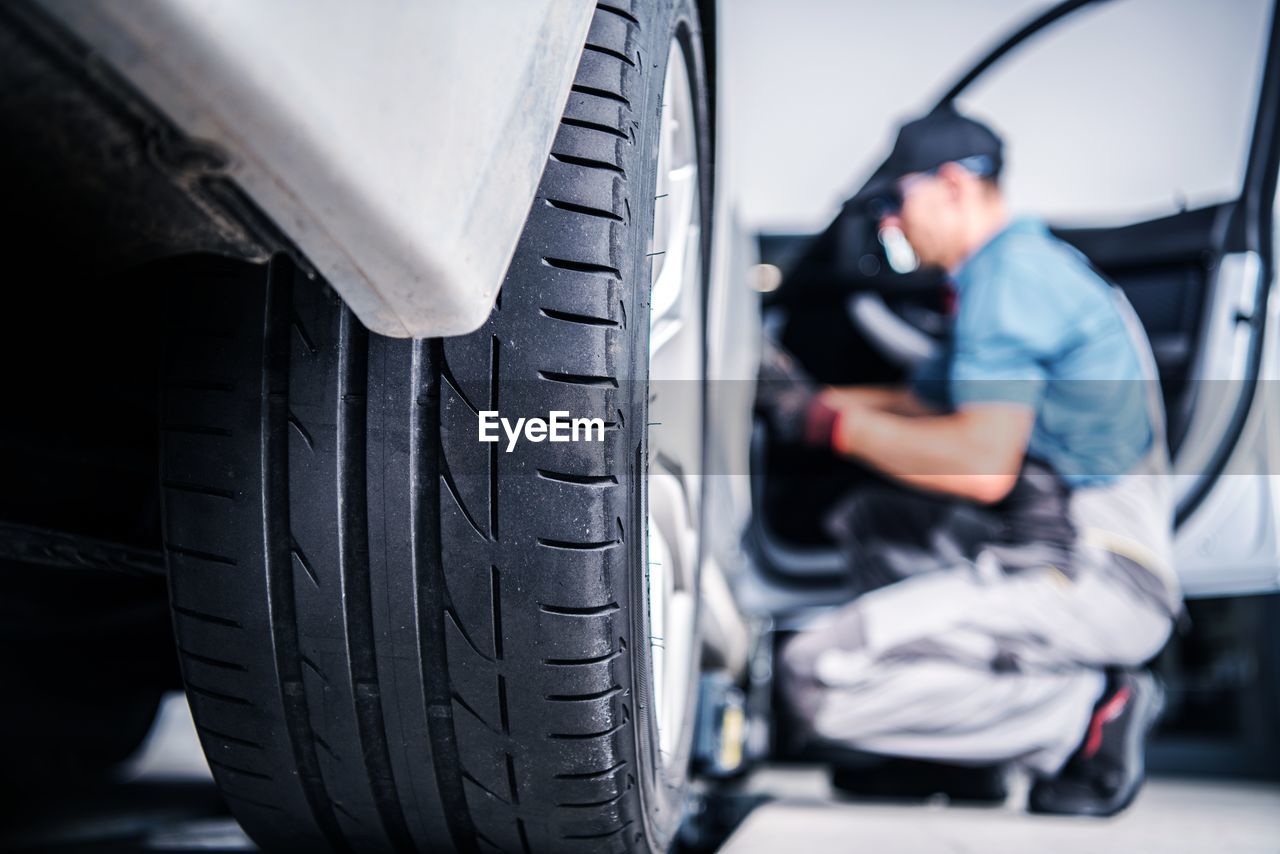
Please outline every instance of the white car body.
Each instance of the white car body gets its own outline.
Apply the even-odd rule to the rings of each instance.
[[[392,337],[442,337],[470,333],[487,319],[524,225],[559,125],[595,9],[593,0],[512,0],[343,3],[338,0],[36,0],[37,4],[92,50],[190,138],[221,150],[229,176],[296,246],[370,330]],[[708,408],[704,489],[707,542],[704,550],[702,600],[707,645],[735,672],[745,666],[748,639],[724,576],[746,561],[740,537],[752,511],[748,482],[752,388],[759,359],[759,295],[746,284],[755,249],[738,225],[728,195],[724,134],[715,134],[713,224],[706,305]],[[721,110],[723,89],[713,73],[711,97]]]
[[[292,240],[372,331],[397,338],[467,334],[488,316],[526,218],[565,104],[594,10],[591,0],[488,0],[481,2],[392,2],[181,0],[38,0],[43,7],[190,136],[214,145],[227,155],[229,175]]]

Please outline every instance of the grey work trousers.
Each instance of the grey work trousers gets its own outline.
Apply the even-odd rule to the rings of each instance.
[[[1114,554],[1081,545],[1069,575],[1048,564],[1007,574],[990,553],[871,590],[792,638],[780,653],[783,689],[809,736],[875,753],[965,764],[1018,763],[1044,776],[1056,773],[1082,740],[1094,705],[1105,687],[1104,666],[1138,666],[1160,651],[1173,626],[1169,612],[1126,582]]]

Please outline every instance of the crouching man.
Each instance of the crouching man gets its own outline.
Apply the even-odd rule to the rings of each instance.
[[[1161,706],[1158,685],[1140,667],[1162,648],[1182,605],[1170,564],[1171,510],[1162,410],[1149,344],[1125,299],[1035,219],[1010,219],[998,182],[1003,146],[992,130],[945,107],[902,127],[891,155],[855,202],[879,204],[880,226],[900,228],[922,263],[945,268],[957,296],[950,343],[919,370],[911,388],[817,388],[773,352],[762,375],[760,405],[777,435],[829,448],[877,470],[891,483],[852,494],[833,514],[829,525],[845,549],[861,595],[790,640],[781,653],[783,689],[808,737],[878,754],[959,764],[1021,763],[1036,775],[1029,806],[1040,813],[1111,815],[1129,805],[1143,781],[1143,742]]]

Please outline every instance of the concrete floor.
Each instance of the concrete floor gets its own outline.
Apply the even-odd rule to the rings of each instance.
[[[722,847],[722,854],[860,852],[879,854],[946,852],[991,854],[1060,854],[1064,852],[1153,852],[1164,854],[1215,852],[1280,852],[1280,785],[1164,778],[1151,781],[1130,810],[1113,820],[1047,818],[1025,815],[1017,806],[1025,796],[1026,782],[1015,783],[1006,807],[958,807],[939,803],[891,804],[849,801],[835,797],[823,768],[765,767],[741,785],[742,795],[770,798],[748,816]],[[166,701],[148,744],[131,766],[114,801],[65,806],[0,847],[44,851],[109,852],[147,850],[154,852],[207,851],[236,852],[257,850],[220,807],[184,699],[177,694]]]
[[[1167,778],[1151,780],[1129,811],[1111,820],[1030,816],[1014,806],[1025,796],[1025,785],[1015,786],[1008,805],[1001,807],[964,807],[939,804],[884,804],[841,800],[832,795],[825,773],[819,769],[766,769],[754,774],[746,790],[778,798],[756,809],[731,836],[722,849],[723,854],[788,851],[816,854],[857,850],[879,854],[942,852],[985,854],[1061,854],[1083,852],[1157,852],[1161,854],[1227,852],[1249,854],[1280,851],[1280,785]]]

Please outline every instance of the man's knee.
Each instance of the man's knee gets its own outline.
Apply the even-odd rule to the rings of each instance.
[[[857,675],[850,662],[861,662],[865,656],[866,639],[863,614],[857,605],[849,605],[826,616],[821,622],[796,634],[781,645],[777,659],[777,674],[784,697],[802,723],[812,731],[818,711],[832,686],[845,684]]]
[[[822,639],[812,632],[801,632],[784,641],[779,650],[775,675],[779,682],[783,698],[793,714],[795,723],[811,734],[824,691],[816,676],[816,662],[822,650]]]
[[[778,652],[779,672],[785,682],[805,682],[814,680],[814,667],[817,651],[812,634],[800,631],[783,641]]]

